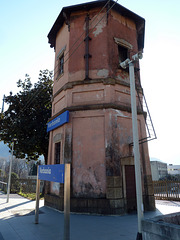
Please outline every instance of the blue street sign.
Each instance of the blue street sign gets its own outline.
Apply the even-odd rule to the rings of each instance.
[[[43,180],[45,180],[55,182],[64,183],[64,164],[56,164],[54,165],[40,165],[38,169],[38,179]]]
[[[69,122],[69,111],[65,111],[65,112],[61,114],[57,117],[51,121],[47,123],[47,132],[48,132],[68,122]]]

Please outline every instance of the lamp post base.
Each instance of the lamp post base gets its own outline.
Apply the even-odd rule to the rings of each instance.
[[[139,233],[138,231],[136,240],[142,240],[142,233]]]

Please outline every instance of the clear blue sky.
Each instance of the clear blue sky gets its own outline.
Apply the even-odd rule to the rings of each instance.
[[[149,1],[139,0],[131,0],[121,1],[117,2],[146,19],[144,58],[141,61],[141,80],[156,131],[158,139],[149,143],[150,156],[155,157],[167,163],[180,164],[180,126],[180,114],[179,110],[180,96],[180,79],[179,72],[180,66],[179,62],[180,54],[180,0],[153,0]],[[26,0],[6,1],[0,0],[0,31],[1,35],[0,40],[0,66],[1,70],[0,77],[0,108],[2,105],[3,94],[8,95],[10,91],[17,92],[16,83],[19,79],[23,79],[27,72],[31,77],[33,82],[37,81],[39,70],[47,69],[52,70],[54,62],[54,51],[50,47],[48,43],[47,35],[61,10],[65,6],[79,4],[87,1],[73,0],[75,1],[68,0],[64,1],[56,0],[49,1],[45,0],[38,0],[24,1]]]

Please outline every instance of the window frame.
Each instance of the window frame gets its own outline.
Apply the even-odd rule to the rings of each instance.
[[[57,71],[57,79],[56,77],[57,81],[62,75],[63,77],[64,71],[64,53],[66,49],[66,45],[62,48],[61,49],[57,55],[56,59],[57,63],[58,70]]]
[[[120,66],[120,63],[124,61],[128,58],[130,57],[130,51],[133,50],[133,46],[128,42],[126,40],[114,37],[114,40],[115,42],[118,46],[118,64],[119,64],[118,66],[120,67],[117,67],[126,71],[128,71],[128,68],[124,69]],[[120,48],[121,48],[127,51],[126,55],[126,59],[123,59],[121,62],[120,59]]]
[[[128,48],[125,47],[119,44],[118,47],[118,52],[119,60],[119,64],[123,62],[128,58],[129,58],[129,54],[130,56]]]
[[[64,53],[59,57],[58,62],[58,76],[60,76],[64,74]]]

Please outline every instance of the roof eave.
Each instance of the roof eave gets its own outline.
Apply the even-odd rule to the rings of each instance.
[[[55,48],[56,38],[56,36],[58,32],[63,25],[65,21],[65,16],[64,18],[63,12],[64,12],[69,15],[72,12],[83,10],[89,10],[95,7],[97,7],[104,6],[107,2],[107,0],[99,0],[97,1],[89,2],[81,4],[75,5],[70,6],[62,8],[61,12],[60,13],[50,31],[47,37],[48,37],[48,42],[50,43],[50,47]],[[119,4],[118,4],[111,0],[110,2],[110,6],[113,6],[114,11],[115,10],[121,14],[122,15],[127,16],[135,20],[137,26],[138,40],[138,49],[143,49],[144,47],[145,24],[145,19],[139,16],[133,12],[124,7]],[[115,3],[114,7],[113,5]]]

